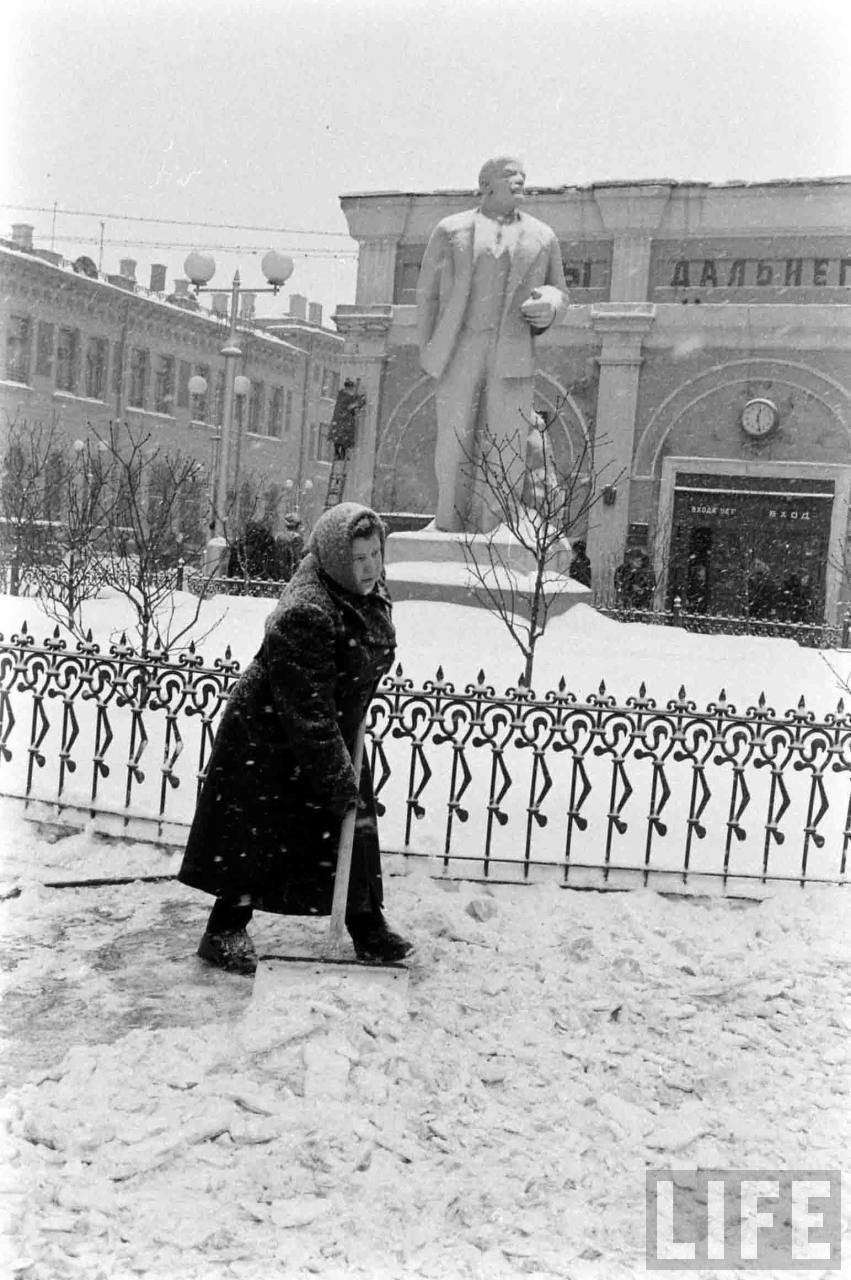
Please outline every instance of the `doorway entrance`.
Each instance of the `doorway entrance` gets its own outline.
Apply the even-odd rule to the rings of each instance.
[[[668,608],[677,596],[685,612],[815,623],[824,619],[826,577],[834,486],[831,480],[784,478],[677,472],[674,489],[674,507],[669,553]]]

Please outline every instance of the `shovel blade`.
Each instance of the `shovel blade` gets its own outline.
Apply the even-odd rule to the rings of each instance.
[[[312,981],[337,984],[341,981],[364,982],[375,985],[379,983],[391,986],[407,986],[409,972],[407,966],[401,963],[384,964],[364,962],[351,958],[303,956],[280,954],[267,954],[259,957],[254,984],[285,983],[289,981],[300,984]]]
[[[381,1024],[388,1019],[392,1022],[406,1019],[408,1010],[408,970],[402,965],[371,966],[352,961],[326,961],[315,957],[281,956],[261,956],[255,973],[251,1001],[246,1016],[251,1027],[248,1032],[263,1041],[282,1041],[313,1034],[326,1016],[335,1021],[349,1011]]]

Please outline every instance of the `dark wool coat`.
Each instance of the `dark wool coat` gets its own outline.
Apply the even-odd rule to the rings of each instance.
[[[306,555],[267,622],[262,647],[234,686],[221,720],[179,874],[181,882],[218,896],[248,895],[253,906],[284,914],[330,914],[341,816],[359,796],[348,911],[366,910],[382,904],[380,857],[370,772],[366,758],[358,787],[351,762],[357,730],[380,678],[391,666],[395,643],[389,598],[381,584],[365,597],[346,590],[323,571],[314,553]]]

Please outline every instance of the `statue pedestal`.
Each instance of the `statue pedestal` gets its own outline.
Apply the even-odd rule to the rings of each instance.
[[[229,557],[229,549],[225,538],[221,536],[214,536],[209,539],[205,546],[203,560],[203,571],[206,576],[225,576]]]
[[[396,533],[388,536],[385,551],[387,585],[394,602],[416,599],[454,603],[489,608],[485,592],[468,567],[464,552],[465,535],[439,531],[430,526],[421,531]],[[487,567],[489,586],[504,595],[513,594],[518,612],[529,617],[537,567],[534,558],[507,529],[501,527],[489,535],[472,535],[478,562],[483,569]],[[566,576],[572,554],[565,539],[564,548],[553,552],[543,584],[544,593],[550,601],[551,615],[564,612],[576,603],[591,603],[591,590]],[[488,543],[494,544],[496,568],[490,569]]]

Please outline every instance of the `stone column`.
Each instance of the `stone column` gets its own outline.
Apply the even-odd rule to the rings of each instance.
[[[611,301],[626,302],[642,301],[648,297],[652,238],[644,233],[625,233],[616,234],[613,240],[612,274],[610,296]]]
[[[367,397],[365,407],[359,416],[355,446],[349,456],[343,499],[372,505],[383,375],[388,353],[388,338],[394,310],[390,305],[368,307],[341,305],[333,316],[334,323],[345,340],[341,360],[341,381],[348,377],[360,382],[360,391]]]
[[[396,257],[398,237],[383,237],[362,242],[359,247],[356,295],[359,304],[365,305],[393,301],[394,295]]]
[[[413,197],[388,192],[381,200],[355,195],[341,197],[341,206],[348,225],[349,233],[358,243],[358,268],[355,304],[360,307],[393,303],[394,295],[397,249],[408,222]]]
[[[594,197],[606,229],[611,233],[613,241],[612,276],[609,298],[613,302],[640,302],[648,299],[650,287],[649,275],[652,244],[670,197],[671,188],[669,184],[648,183],[594,188]]]
[[[587,551],[592,563],[592,581],[604,585],[622,559],[629,521],[629,485],[634,442],[642,344],[653,323],[656,308],[647,302],[628,305],[609,303],[591,308],[592,328],[602,341],[598,360],[600,372],[596,419],[594,464],[598,493],[609,484],[614,490],[613,502],[598,501],[591,512],[587,544]]]

